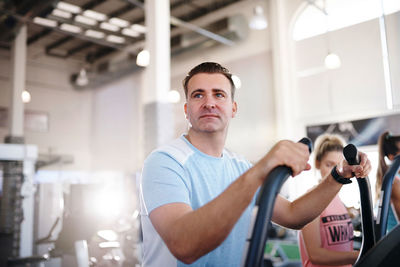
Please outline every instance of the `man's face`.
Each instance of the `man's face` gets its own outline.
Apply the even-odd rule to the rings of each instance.
[[[193,130],[201,132],[212,132],[225,131],[229,124],[230,119],[235,116],[237,109],[237,103],[232,101],[231,92],[231,83],[223,74],[217,73],[200,73],[193,76],[189,81],[187,86],[188,90],[187,98],[187,102],[184,107],[186,116],[191,124]]]

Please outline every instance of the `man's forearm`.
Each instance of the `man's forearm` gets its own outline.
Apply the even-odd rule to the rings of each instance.
[[[252,201],[254,195],[261,183],[259,180],[254,178],[255,170],[253,168],[245,173],[229,186],[226,190],[213,200],[196,210],[192,210],[175,219],[171,220],[169,224],[165,225],[157,219],[157,213],[160,214],[156,208],[150,215],[153,224],[175,257],[186,263],[191,263],[220,245],[226,238],[244,211]],[[160,217],[165,218],[163,213]],[[158,209],[166,208],[162,206]]]

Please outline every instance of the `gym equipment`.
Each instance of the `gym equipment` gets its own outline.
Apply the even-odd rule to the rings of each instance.
[[[383,238],[386,233],[387,229],[387,224],[388,216],[390,205],[390,198],[392,189],[393,181],[400,168],[400,154],[394,158],[394,159],[390,167],[386,173],[383,178],[382,184],[381,195],[379,203],[377,219],[376,224],[376,240],[378,241]]]
[[[363,238],[360,254],[354,267],[382,267],[397,266],[400,261],[400,225],[395,228],[387,235],[383,238],[379,235],[375,236],[375,229],[380,233],[386,233],[386,224],[382,225],[387,219],[391,189],[391,183],[385,182],[383,187],[384,195],[380,207],[380,224],[375,227],[372,210],[372,205],[370,187],[368,177],[357,179],[360,191]],[[276,196],[283,184],[291,174],[291,169],[286,166],[280,166],[271,171],[266,181],[260,189],[260,196],[257,203],[258,210],[251,237],[247,242],[250,242],[244,265],[246,267],[265,267],[265,263],[263,259],[269,223],[271,219]],[[354,145],[351,145],[344,150],[344,155],[350,164],[358,164],[357,150]],[[387,174],[384,179],[392,182],[400,166],[400,156],[397,156]],[[311,141],[304,137],[300,142],[307,144],[311,154]],[[378,238],[382,238],[378,243],[375,242]],[[385,228],[384,232],[381,228]]]
[[[292,170],[286,166],[278,166],[270,172],[265,182],[262,186],[259,193],[260,194],[257,205],[258,205],[258,210],[251,237],[247,242],[250,242],[244,266],[249,267],[260,267],[264,266],[264,249],[267,239],[267,235],[269,228],[269,221],[271,220],[273,209],[277,194],[284,183],[292,173]],[[312,149],[312,144],[310,139],[306,138],[302,138],[299,142],[307,145],[311,154]]]
[[[375,237],[374,220],[372,199],[371,195],[369,177],[363,178],[356,178],[359,187],[361,207],[361,224],[363,233],[368,233],[367,235],[363,234],[362,242],[359,255],[357,261],[367,253],[375,244]],[[343,154],[349,165],[358,165],[360,161],[357,149],[352,143],[343,148]]]
[[[360,182],[366,178],[358,179],[361,199],[362,226],[363,228],[363,244],[360,253],[360,255],[355,264],[354,267],[386,267],[397,266],[400,261],[400,224],[385,236],[391,190],[393,180],[399,170],[400,162],[400,156],[397,156],[388,171],[385,175],[382,187],[381,198],[382,200],[379,209],[378,220],[375,226],[372,211],[372,203],[370,200],[370,189],[368,180]],[[348,162],[352,165],[358,163],[357,154],[357,150],[355,146],[350,144],[344,150],[344,154]],[[376,229],[376,236],[374,236],[374,229]]]
[[[353,267],[389,267],[398,266],[400,262],[400,225],[398,225],[387,235],[382,238],[372,249],[367,252],[365,256],[360,259]]]

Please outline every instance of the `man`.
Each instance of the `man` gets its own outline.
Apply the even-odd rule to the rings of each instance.
[[[294,176],[311,167],[308,163],[309,153],[306,145],[285,140],[279,142],[257,163],[252,167],[250,163],[241,157],[224,149],[229,123],[237,111],[237,104],[234,100],[234,85],[228,70],[217,63],[205,62],[192,69],[183,82],[187,102],[184,106],[186,116],[191,126],[187,134],[167,145],[151,153],[145,162],[143,170],[141,200],[142,204],[143,250],[143,266],[182,266],[193,263],[193,266],[240,266],[243,256],[244,246],[250,223],[251,211],[255,203],[255,194],[273,168],[282,165],[290,166]],[[276,223],[289,228],[299,229],[319,215],[343,186],[330,175],[313,190],[291,203],[281,196],[277,197],[272,220]],[[344,162],[335,170],[340,176],[350,178],[353,172],[359,177],[365,177],[371,169],[368,159],[361,152],[361,164],[356,166],[349,166]]]

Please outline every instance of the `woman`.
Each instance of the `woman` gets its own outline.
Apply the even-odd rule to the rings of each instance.
[[[390,134],[391,133],[387,131],[380,135],[378,142],[379,158],[377,173],[377,178],[375,187],[377,200],[379,199],[381,191],[383,177],[389,168],[386,160],[392,161],[394,157],[400,154],[400,136],[394,136]],[[389,231],[393,228],[399,223],[400,213],[400,175],[398,174],[395,178],[393,182],[392,190],[391,195],[391,207],[389,210],[388,222],[387,227],[387,231]]]
[[[346,208],[337,195],[319,217],[304,227],[299,234],[299,244],[303,267],[332,266],[350,266],[356,261],[359,252],[353,250],[353,228],[351,220]],[[325,177],[329,175],[334,166],[339,164],[343,159],[343,151],[344,143],[341,137],[334,135],[323,135],[318,137],[315,143],[315,167],[320,171],[321,177]]]

